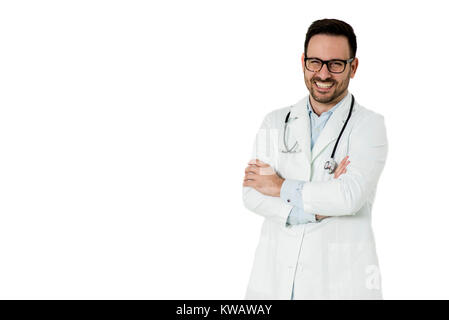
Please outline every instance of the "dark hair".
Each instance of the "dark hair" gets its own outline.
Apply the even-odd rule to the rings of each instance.
[[[334,35],[339,36],[341,35],[346,37],[348,41],[350,48],[350,52],[351,56],[348,58],[352,58],[356,56],[357,45],[356,36],[354,33],[353,29],[350,25],[343,21],[335,19],[321,19],[313,22],[310,26],[307,32],[305,41],[304,46],[304,52],[307,56],[307,50],[310,39],[315,35],[320,34]]]

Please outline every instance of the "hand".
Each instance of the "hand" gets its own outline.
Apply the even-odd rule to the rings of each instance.
[[[248,164],[245,170],[245,175],[243,183],[243,186],[251,187],[265,195],[276,197],[279,197],[282,184],[285,179],[281,178],[274,170],[271,166],[257,159],[252,159]]]
[[[340,163],[336,169],[334,173],[334,179],[336,179],[342,174],[346,173],[346,168],[350,161],[348,161],[349,156],[346,156]],[[323,219],[328,217],[329,216],[325,216],[316,214],[315,216],[317,221],[321,221]]]

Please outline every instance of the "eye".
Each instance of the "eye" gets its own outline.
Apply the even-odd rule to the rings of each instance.
[[[344,66],[344,63],[340,61],[332,61],[331,60],[330,65],[337,68],[340,68]]]

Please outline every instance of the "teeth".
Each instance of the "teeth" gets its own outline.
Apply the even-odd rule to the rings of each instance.
[[[329,88],[334,84],[332,83],[327,83],[315,81],[315,83],[316,83],[318,87],[325,88]]]

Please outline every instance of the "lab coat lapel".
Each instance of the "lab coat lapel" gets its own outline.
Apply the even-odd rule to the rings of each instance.
[[[298,141],[300,152],[303,152],[307,161],[310,166],[311,162],[311,141],[310,120],[307,109],[307,102],[308,96],[307,96],[294,105],[291,110],[290,118],[298,117],[297,119],[290,122],[291,141]]]
[[[327,122],[325,126],[314,145],[312,152],[311,162],[313,162],[327,146],[331,143],[336,141],[341,130],[343,126],[348,114],[351,101],[351,94],[349,93],[344,99],[342,103],[333,113]],[[332,150],[330,150],[328,157],[330,158]]]

